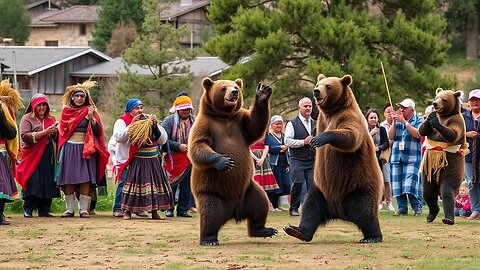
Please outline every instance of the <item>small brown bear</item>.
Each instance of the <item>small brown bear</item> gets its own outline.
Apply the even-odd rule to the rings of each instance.
[[[322,73],[317,77],[318,81],[314,89],[313,94],[320,112],[317,121],[317,135],[311,140],[311,147],[317,148],[316,153],[314,175],[315,186],[308,191],[302,213],[301,221],[298,227],[287,225],[284,229],[286,233],[301,240],[310,242],[319,225],[325,225],[329,220],[340,219],[354,223],[363,232],[363,238],[359,242],[366,243],[382,242],[383,238],[378,217],[378,205],[381,197],[382,177],[380,168],[376,160],[374,143],[368,131],[367,123],[357,103],[350,86],[352,82],[351,76],[346,75],[341,78],[333,77],[326,78]]]
[[[419,127],[419,134],[426,137],[424,145],[426,150],[422,159],[421,167],[423,186],[423,196],[426,203],[429,208],[429,213],[426,218],[427,222],[433,222],[439,212],[439,208],[437,199],[440,194],[443,202],[444,216],[442,223],[452,225],[454,224],[454,216],[455,196],[464,177],[465,155],[467,151],[465,122],[461,114],[461,102],[459,99],[461,92],[455,92],[438,88],[436,92],[436,97],[432,104],[434,110]]]
[[[192,190],[196,201],[200,219],[200,245],[219,245],[218,236],[219,229],[228,221],[234,219],[238,222],[247,218],[249,235],[253,237],[270,237],[276,234],[277,230],[273,228],[265,227],[269,206],[265,191],[253,180],[253,166],[249,151],[249,146],[266,134],[269,116],[269,99],[273,90],[268,86],[259,83],[251,110],[243,109],[243,82],[240,78],[234,81],[226,80],[212,81],[209,77],[202,80],[203,92],[201,99],[199,112],[190,134],[188,145],[188,154],[193,166],[191,178]]]

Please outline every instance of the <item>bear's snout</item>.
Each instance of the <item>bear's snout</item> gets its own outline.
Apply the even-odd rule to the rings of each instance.
[[[432,103],[433,106],[436,110],[438,106],[438,103],[435,101],[433,102]]]
[[[313,95],[315,98],[319,98],[320,96],[320,90],[316,88],[313,90]]]
[[[232,90],[230,94],[232,97],[238,97],[239,93],[239,91],[235,89],[236,90]]]

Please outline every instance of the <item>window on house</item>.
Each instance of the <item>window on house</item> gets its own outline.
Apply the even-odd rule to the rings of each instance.
[[[58,40],[46,40],[45,42],[45,46],[58,47]]]
[[[87,33],[87,25],[85,24],[81,24],[80,27],[80,33],[79,31],[80,36],[85,36]]]

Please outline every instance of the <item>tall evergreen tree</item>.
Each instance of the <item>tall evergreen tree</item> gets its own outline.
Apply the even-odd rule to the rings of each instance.
[[[439,0],[441,9],[446,9],[445,16],[448,23],[448,33],[450,33],[449,37],[452,42],[457,43],[456,40],[461,40],[462,48],[465,48],[465,55],[467,59],[477,59],[479,56],[480,13],[480,0],[464,0],[460,1],[456,0]]]
[[[229,78],[241,77],[245,79],[247,95],[253,92],[255,82],[268,80],[273,84],[274,94],[272,101],[273,112],[291,111],[296,110],[296,103],[301,96],[310,96],[318,74],[322,73],[327,76],[342,76],[350,73],[353,77],[353,89],[358,102],[362,108],[373,107],[381,108],[388,100],[380,65],[380,60],[385,65],[393,103],[398,102],[407,97],[411,97],[419,103],[425,102],[434,95],[435,89],[439,86],[446,88],[453,87],[453,80],[441,77],[435,69],[446,61],[446,45],[439,39],[447,23],[435,13],[435,0],[415,1],[389,0],[368,1],[348,0],[212,0],[209,10],[209,17],[212,21],[217,35],[209,40],[204,49],[234,66],[224,75]],[[243,57],[252,57],[246,64],[238,64]]]
[[[24,0],[0,0],[0,37],[5,38],[13,38],[16,45],[24,45],[29,38],[30,30],[31,17],[24,7]]]
[[[93,31],[93,43],[95,48],[101,51],[105,51],[111,37],[112,32],[120,21],[128,24],[131,20],[136,26],[137,33],[141,31],[141,27],[144,20],[145,14],[144,10],[142,8],[142,0],[100,0],[100,9],[99,16]]]
[[[157,0],[144,0],[145,20],[142,27],[143,32],[139,34],[137,38],[129,48],[124,51],[122,55],[125,63],[126,72],[119,73],[120,81],[116,95],[117,99],[121,105],[129,98],[135,97],[143,100],[145,107],[155,110],[151,113],[157,113],[161,116],[167,115],[171,104],[167,101],[174,97],[179,90],[190,89],[192,77],[187,66],[172,65],[173,63],[179,64],[185,61],[193,59],[195,55],[194,51],[190,50],[185,51],[180,48],[179,39],[188,34],[185,28],[176,29],[169,25],[160,22],[159,17],[162,9]],[[140,75],[129,69],[132,64],[135,64],[147,69],[152,73],[148,76]]]

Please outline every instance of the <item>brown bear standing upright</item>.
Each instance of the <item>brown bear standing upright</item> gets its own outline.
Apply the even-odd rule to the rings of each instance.
[[[188,154],[193,166],[191,178],[192,190],[196,201],[200,219],[200,245],[219,245],[218,234],[221,227],[228,221],[232,219],[239,221],[247,219],[249,235],[253,237],[271,237],[277,233],[277,229],[265,227],[269,207],[267,195],[253,179],[253,165],[249,149],[250,145],[265,135],[269,116],[269,99],[273,90],[268,86],[259,84],[251,111],[242,108],[243,102],[242,92],[243,86],[242,80],[238,79],[234,81],[224,80],[212,81],[209,77],[202,80],[203,92],[201,99],[199,113],[191,130],[188,145]]]
[[[287,225],[284,229],[286,233],[304,241],[311,241],[319,225],[323,225],[333,219],[340,219],[354,223],[363,232],[363,238],[359,242],[366,243],[379,242],[383,240],[378,217],[378,205],[380,201],[382,182],[381,170],[377,162],[373,140],[369,134],[366,120],[361,111],[349,86],[352,81],[351,76],[346,75],[341,78],[333,77],[326,78],[322,73],[317,77],[318,81],[314,89],[313,94],[320,112],[317,121],[317,135],[311,140],[311,146],[317,148],[314,173],[314,187],[308,191],[302,213],[301,221],[298,227]]]
[[[445,224],[454,225],[454,219],[455,196],[464,177],[465,155],[468,149],[466,142],[465,122],[461,114],[461,103],[459,99],[461,92],[456,91],[437,89],[435,101],[432,104],[435,110],[428,117],[419,127],[419,135],[427,137],[425,141],[426,150],[421,164],[423,187],[423,193],[424,199],[429,208],[429,213],[426,218],[427,222],[433,222],[439,212],[439,208],[437,200],[439,194],[442,198],[445,217],[441,220]]]

